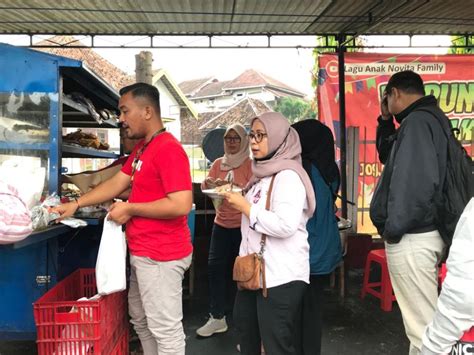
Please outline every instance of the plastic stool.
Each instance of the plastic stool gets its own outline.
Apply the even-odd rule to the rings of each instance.
[[[388,270],[385,251],[384,249],[370,251],[367,257],[364,275],[363,287],[362,288],[361,297],[363,300],[368,292],[381,300],[381,309],[387,312],[392,311],[392,302],[397,300],[393,294],[392,287]],[[370,276],[370,268],[372,261],[381,265],[381,281],[377,282],[369,282]],[[375,289],[380,286],[380,291]]]

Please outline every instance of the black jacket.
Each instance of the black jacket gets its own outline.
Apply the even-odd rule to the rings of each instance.
[[[395,125],[392,119],[388,120],[383,120],[380,115],[377,120],[378,124],[376,134],[376,145],[379,157],[380,163],[385,164],[387,160],[392,146],[396,138],[396,130]]]
[[[419,99],[395,117],[401,124],[395,136],[395,128],[382,130],[378,128],[377,141],[385,144],[382,152],[378,143],[377,148],[381,157],[388,160],[386,165],[390,164],[391,172],[390,176],[385,175],[380,179],[389,179],[388,195],[386,202],[385,221],[379,230],[387,241],[397,243],[405,233],[419,233],[435,230],[434,221],[434,206],[433,201],[435,194],[438,194],[446,171],[447,147],[447,140],[441,126],[433,115],[425,111],[420,111],[421,108],[428,108],[432,110],[439,110],[436,99],[430,95]],[[390,137],[396,137],[395,141],[390,144]],[[371,214],[380,212],[371,209]],[[389,155],[390,149],[394,149],[393,154]],[[380,198],[374,194],[374,199]],[[376,206],[378,201],[372,201]],[[450,125],[447,119],[445,124]],[[385,132],[384,136],[381,132]]]

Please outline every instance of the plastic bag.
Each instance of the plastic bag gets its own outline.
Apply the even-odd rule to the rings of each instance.
[[[31,218],[33,225],[33,230],[38,231],[47,228],[50,223],[60,217],[61,216],[57,213],[50,213],[47,208],[42,206],[34,206],[31,210]]]
[[[47,228],[48,225],[55,220],[61,216],[57,213],[50,212],[49,207],[53,207],[60,204],[60,200],[59,195],[58,197],[55,191],[52,195],[47,196],[45,200],[39,205],[35,206],[31,208],[31,217],[33,225],[33,230],[38,231]]]
[[[112,221],[108,220],[108,214],[104,221],[103,231],[99,248],[96,265],[96,278],[98,293],[104,295],[124,290],[126,287],[126,259],[127,249],[125,236],[122,230],[121,226]]]
[[[87,227],[87,222],[81,219],[73,218],[69,217],[71,218],[66,218],[60,221],[60,223],[70,227],[73,228]]]
[[[86,354],[88,354],[88,350],[93,345],[93,341],[83,340],[80,339],[91,339],[94,335],[94,325],[93,323],[94,319],[92,307],[82,306],[78,309],[75,305],[69,313],[80,313],[81,322],[82,324],[66,324],[63,329],[61,335],[61,342],[59,342],[57,349],[52,355]],[[98,294],[90,298],[84,297],[76,300],[80,302],[87,301],[95,301],[101,298]],[[72,339],[79,339],[76,341],[72,341]]]
[[[51,195],[47,196],[43,202],[42,201],[41,206],[46,207],[54,207],[60,204],[61,202],[60,198],[55,191]]]
[[[11,244],[25,239],[32,231],[32,225],[30,212],[23,201],[19,196],[17,189],[12,186],[0,181],[0,244]]]
[[[42,194],[45,181],[45,176],[46,172],[44,167],[34,166],[25,162],[18,162],[11,159],[4,162],[0,166],[0,180],[16,188],[19,197],[26,205],[30,209],[39,202]]]

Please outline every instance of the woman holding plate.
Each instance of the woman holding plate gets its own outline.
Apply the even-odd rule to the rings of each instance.
[[[253,119],[249,136],[253,156],[252,167],[253,176],[246,188],[247,192],[245,197],[235,192],[223,192],[227,203],[242,212],[242,241],[239,254],[242,258],[257,252],[264,259],[259,289],[241,287],[237,293],[234,309],[234,320],[238,333],[242,355],[256,355],[261,353],[261,341],[267,354],[276,355],[289,355],[297,353],[295,330],[304,293],[309,281],[309,247],[306,223],[313,214],[316,202],[311,181],[301,163],[301,144],[297,133],[284,116],[276,112],[267,112]]]
[[[232,279],[232,269],[235,259],[238,254],[241,240],[241,212],[231,207],[228,202],[224,200],[217,210],[211,237],[208,262],[209,300],[209,319],[206,324],[197,329],[196,333],[202,337],[209,337],[216,333],[227,332],[226,311],[227,302],[232,302],[236,287]],[[248,138],[244,127],[237,123],[228,127],[224,135],[224,156],[214,161],[205,180],[201,186],[202,190],[215,188],[230,183],[233,188],[244,188],[252,176],[250,155]],[[227,308],[231,309],[232,303]]]

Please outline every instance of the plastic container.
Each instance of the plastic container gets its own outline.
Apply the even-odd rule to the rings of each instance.
[[[95,300],[77,301],[83,297],[89,298],[97,294],[94,269],[79,269],[64,279],[34,303],[34,315],[37,331],[37,346],[39,355],[100,354],[106,355],[115,354],[126,354],[129,346],[119,345],[124,341],[124,337],[128,338],[127,295],[125,291],[104,296]]]

